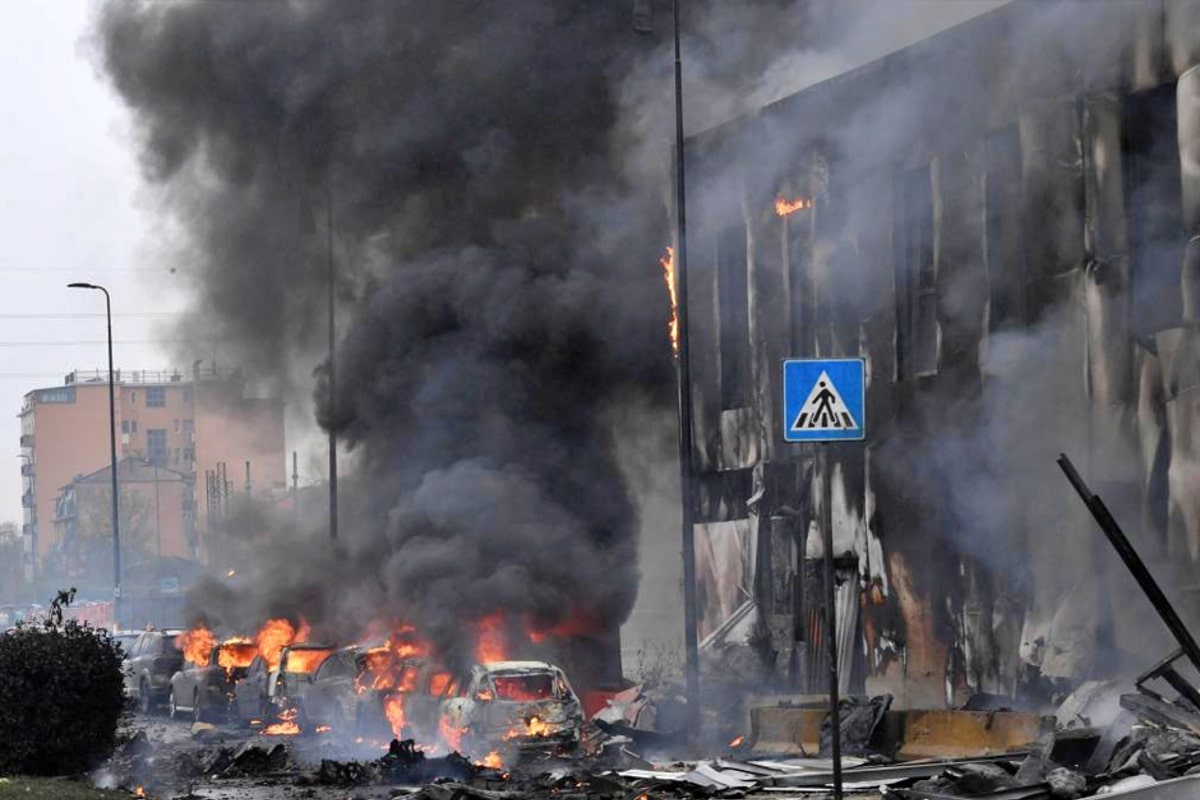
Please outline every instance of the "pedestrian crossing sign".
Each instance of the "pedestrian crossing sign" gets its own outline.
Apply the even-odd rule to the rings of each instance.
[[[789,442],[811,442],[861,440],[866,436],[865,401],[865,361],[861,359],[788,359],[783,362],[783,439]]]

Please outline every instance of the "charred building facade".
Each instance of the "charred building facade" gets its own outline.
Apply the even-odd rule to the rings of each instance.
[[[740,637],[758,644],[779,682],[818,688],[827,611],[819,604],[819,463],[813,446],[783,443],[781,360],[790,357],[864,357],[868,370],[866,442],[830,445],[834,542],[840,577],[836,609],[845,690],[891,691],[901,707],[958,704],[974,693],[1016,694],[1035,683],[1110,675],[1166,650],[1166,637],[1053,464],[1058,452],[1068,452],[1110,504],[1181,607],[1195,612],[1200,536],[1200,237],[1200,127],[1200,4],[1175,0],[1016,2],[688,140],[690,332],[701,641],[711,650]]]

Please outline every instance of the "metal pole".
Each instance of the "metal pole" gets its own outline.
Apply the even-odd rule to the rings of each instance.
[[[327,259],[328,281],[328,338],[329,360],[329,411],[331,419],[331,425],[328,436],[329,470],[330,538],[334,540],[338,539],[338,507],[337,488],[338,482],[336,437],[332,424],[336,417],[336,369],[335,346],[335,279],[333,242],[332,189],[327,183]]]
[[[829,664],[829,687],[831,734],[831,754],[833,762],[834,792],[835,800],[841,800],[843,793],[840,740],[840,705],[836,623],[836,598],[831,504],[832,496],[831,462],[828,443],[822,443],[820,447],[822,467],[822,500],[821,515],[822,519],[825,596],[827,611],[826,629]]]
[[[677,228],[677,254],[676,262],[678,338],[677,379],[679,414],[679,452],[681,483],[682,529],[684,584],[687,726],[689,737],[693,739],[699,734],[700,712],[698,639],[695,587],[696,576],[693,518],[692,450],[692,411],[688,333],[686,206],[679,1],[673,0],[675,107],[676,139],[675,143]]]
[[[1069,481],[1075,489],[1112,545],[1190,661],[1200,670],[1200,647],[1114,518],[1101,498],[1092,493],[1066,454],[1060,454],[1057,462]]]
[[[109,293],[105,287],[90,283],[76,282],[68,284],[68,288],[78,288],[98,290],[104,293],[106,305],[107,341],[109,381],[110,455],[112,478],[112,511],[114,567],[114,617],[118,617],[117,613],[121,595],[121,574],[119,513],[118,465],[116,451],[115,402],[115,387],[113,357],[113,345],[111,315],[111,302]]]
[[[155,510],[157,550],[157,556],[160,561],[156,568],[161,568],[162,549],[161,546],[161,529],[160,506],[159,484],[160,480],[159,475],[159,468],[157,463],[154,463]]]

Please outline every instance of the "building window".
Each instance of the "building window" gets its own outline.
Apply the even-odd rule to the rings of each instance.
[[[123,435],[130,433],[130,424],[128,420],[122,420],[121,427]]]
[[[148,460],[159,465],[165,465],[167,458],[167,433],[165,429],[147,429],[147,444]]]
[[[146,392],[146,407],[164,407],[166,404],[166,387],[147,387]]]
[[[747,242],[745,225],[739,224],[725,229],[719,234],[717,243],[718,291],[717,307],[719,336],[720,385],[723,410],[740,408],[748,405],[749,359],[748,285],[747,264]]]
[[[896,341],[898,374],[901,380],[935,373],[937,366],[937,295],[933,243],[932,175],[929,166],[903,173],[898,180],[898,222],[895,239],[896,246],[895,269],[896,275],[897,329]]]
[[[182,454],[184,462],[190,462],[194,461],[195,455],[193,448],[183,448]]]
[[[797,356],[815,354],[815,293],[812,286],[811,253],[811,232],[810,213],[797,212],[785,221],[786,227],[787,264],[790,295],[792,350]]]
[[[185,405],[191,403],[192,397],[192,393],[190,388],[184,388],[182,391],[182,401]]]
[[[75,387],[62,387],[62,388],[39,390],[35,393],[36,402],[46,404],[74,404],[76,400]]]
[[[1176,86],[1172,83],[1148,91],[1130,95],[1125,99],[1123,126],[1126,205],[1129,224],[1131,296],[1130,321],[1135,336],[1147,337],[1162,329],[1179,325],[1183,314],[1180,286],[1180,271],[1187,240],[1182,216],[1181,175],[1177,128]]]
[[[137,405],[137,390],[131,390],[129,395],[130,399],[130,405]]]
[[[1013,326],[1023,326],[1026,319],[1025,296],[1026,268],[1021,221],[1023,204],[1021,177],[1021,148],[1017,129],[1014,125],[987,138],[986,206],[986,254],[990,296],[989,311],[989,329],[994,331]]]

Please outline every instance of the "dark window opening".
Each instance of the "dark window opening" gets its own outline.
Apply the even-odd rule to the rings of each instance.
[[[895,239],[896,245],[895,270],[896,274],[897,329],[896,342],[899,377],[903,380],[937,372],[937,301],[936,274],[933,255],[933,221],[931,172],[928,166],[901,174],[898,183],[898,222]]]
[[[787,262],[791,315],[793,352],[798,356],[815,355],[814,340],[815,302],[811,266],[811,214],[801,212],[787,220]]]
[[[166,404],[166,391],[165,387],[146,387],[146,407],[164,407]]]
[[[987,141],[986,208],[986,254],[990,296],[989,313],[989,329],[994,331],[1009,327],[1022,327],[1026,320],[1025,296],[1026,274],[1025,252],[1022,246],[1021,211],[1023,205],[1021,175],[1021,148],[1017,129],[1015,125],[989,136]]]
[[[153,463],[165,466],[168,459],[167,437],[167,433],[165,429],[149,429],[146,431],[147,439],[147,446],[148,460]]]
[[[1176,87],[1173,83],[1125,98],[1123,139],[1127,217],[1129,224],[1131,291],[1131,322],[1133,334],[1144,337],[1165,328],[1177,326],[1182,318],[1180,271],[1187,239],[1182,217],[1180,158],[1177,133]]]
[[[722,409],[742,408],[748,404],[749,356],[748,287],[747,262],[747,239],[744,225],[737,225],[724,229],[718,237],[718,314],[720,374]]]

